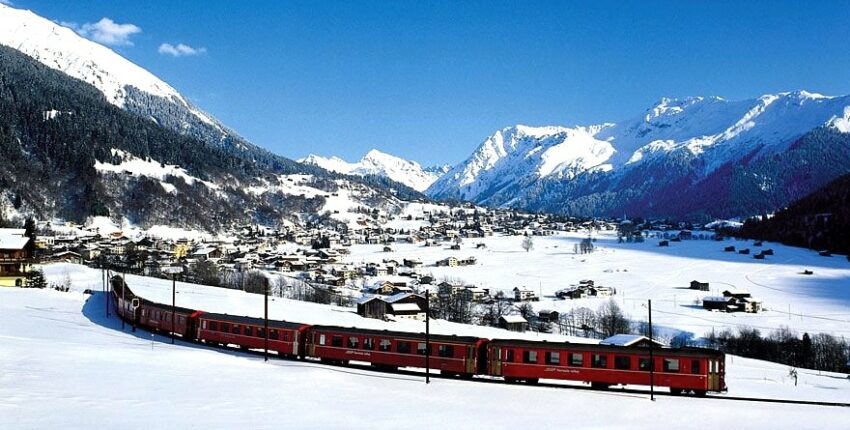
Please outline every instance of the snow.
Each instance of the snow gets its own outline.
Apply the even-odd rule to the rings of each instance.
[[[68,266],[73,290],[67,294],[51,290],[0,289],[0,428],[29,429],[57,428],[86,429],[105,426],[120,428],[352,428],[375,429],[404,427],[413,429],[455,427],[496,428],[540,428],[565,427],[620,429],[669,428],[716,428],[718,419],[695,420],[693,416],[718,417],[724,423],[746,423],[746,428],[785,429],[812,428],[843,428],[847,418],[845,408],[744,402],[664,396],[651,403],[646,395],[611,391],[563,390],[549,388],[435,379],[428,385],[419,377],[321,365],[317,363],[272,359],[266,363],[259,356],[179,342],[172,346],[166,337],[124,327],[114,316],[106,319],[97,275],[89,281],[96,294],[90,298],[80,292],[88,272]],[[727,357],[727,381],[731,395],[850,402],[850,384],[844,375],[800,369],[797,387],[785,366],[731,356]],[[50,270],[50,281],[63,272]]]
[[[752,242],[728,239],[723,241],[699,240],[671,242],[669,247],[658,247],[658,239],[647,239],[645,243],[618,243],[614,233],[595,234],[597,251],[586,255],[574,254],[573,245],[587,237],[587,233],[570,233],[544,237],[534,237],[534,249],[526,253],[521,246],[523,236],[501,237],[497,236],[465,240],[460,251],[449,251],[448,245],[427,247],[411,244],[395,243],[390,257],[400,261],[405,258],[420,258],[424,264],[419,272],[432,275],[438,280],[449,277],[513,297],[513,287],[527,287],[541,295],[541,301],[533,304],[535,309],[552,309],[564,313],[581,306],[595,310],[608,299],[592,297],[572,300],[556,300],[553,292],[590,278],[598,285],[616,288],[617,294],[612,297],[628,316],[637,321],[646,320],[646,309],[641,306],[650,298],[653,302],[653,323],[658,326],[693,333],[697,337],[725,328],[754,327],[765,333],[781,327],[788,327],[800,334],[824,332],[850,337],[850,263],[843,257],[824,258],[813,251],[765,242],[762,248],[754,247]],[[701,298],[708,296],[718,296],[729,289],[746,289],[760,298],[766,310],[757,314],[709,312],[701,308]],[[378,263],[389,257],[378,244],[351,246],[351,253],[342,260],[342,264]],[[477,258],[477,265],[461,267],[435,267],[434,262],[449,256]],[[753,256],[722,251],[729,244],[741,248],[748,247],[755,253],[762,249],[772,248],[776,254],[757,261]],[[710,291],[689,290],[689,282],[695,279],[710,284]],[[800,274],[808,268],[815,275],[807,276]],[[484,243],[487,248],[477,249],[476,243]]]
[[[425,169],[415,161],[409,161],[374,149],[369,152],[356,163],[350,163],[336,156],[327,158],[312,154],[297,161],[318,166],[327,170],[345,174],[360,175],[374,175],[383,176],[408,186],[418,191],[425,191],[445,171],[438,168]]]
[[[118,174],[129,174],[139,176],[144,176],[159,180],[166,191],[171,193],[176,192],[176,188],[171,184],[164,182],[167,177],[171,176],[182,179],[186,183],[191,185],[198,181],[214,191],[220,188],[217,184],[208,181],[204,181],[191,175],[184,169],[176,165],[166,165],[152,158],[142,159],[125,151],[117,149],[111,149],[113,156],[121,157],[122,160],[120,164],[113,164],[96,161],[94,167],[99,172],[108,172]]]

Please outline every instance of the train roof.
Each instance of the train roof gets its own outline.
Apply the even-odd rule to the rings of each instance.
[[[419,333],[370,329],[364,329],[353,327],[346,327],[323,325],[315,325],[311,328],[318,330],[325,330],[349,334],[365,335],[384,336],[398,338],[409,338],[419,340],[425,340],[425,333]],[[443,335],[441,334],[430,334],[430,339],[434,341],[449,342],[455,342],[476,343],[483,338],[471,336]]]
[[[650,353],[648,347],[579,343],[536,341],[517,339],[492,339],[489,344],[496,346],[516,346],[530,348],[547,348],[568,349],[572,351],[601,351],[614,353],[619,352],[623,353],[646,354]],[[724,352],[717,350],[708,348],[688,347],[681,348],[661,347],[655,347],[652,352],[660,354],[671,354],[689,356],[723,356]]]
[[[151,307],[161,309],[170,312],[173,306],[156,302],[155,302],[136,296],[136,298],[139,298],[143,305],[147,307]],[[177,306],[173,309],[178,313],[192,314],[197,311],[194,309],[186,308]]]
[[[200,315],[201,319],[213,320],[239,324],[264,326],[265,320],[261,318],[214,313],[209,313],[205,312]],[[280,328],[297,330],[308,325],[305,324],[269,319],[267,325],[271,328]]]

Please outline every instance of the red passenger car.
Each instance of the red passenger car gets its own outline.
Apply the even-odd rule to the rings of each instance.
[[[265,319],[224,314],[203,313],[198,316],[197,340],[207,343],[226,345],[232,344],[245,349],[263,349],[265,344]],[[293,357],[302,356],[303,352],[301,348],[305,333],[309,326],[304,324],[273,320],[269,320],[268,346],[270,351],[276,351],[279,355]]]
[[[136,321],[138,325],[153,331],[172,332],[172,321],[174,322],[174,332],[185,339],[193,339],[194,336],[197,318],[201,313],[192,309],[177,307],[174,308],[174,318],[172,319],[172,306],[151,302],[144,299],[140,299],[140,305],[136,311]]]
[[[424,334],[326,326],[313,326],[310,330],[310,335],[307,346],[307,355],[326,361],[346,364],[350,361],[367,362],[375,366],[392,368],[407,367],[425,368],[426,339]],[[430,357],[430,368],[440,370],[442,374],[470,377],[485,370],[486,360],[482,359],[486,349],[486,339],[458,336],[430,335],[431,352]]]
[[[569,380],[586,382],[596,387],[607,387],[613,385],[650,385],[650,368],[649,347],[628,347],[608,345],[539,342],[519,340],[493,340],[488,345],[488,373],[493,376],[503,376],[507,382],[522,380],[535,384],[540,378]],[[654,353],[654,385],[668,387],[673,394],[691,391],[698,395],[725,390],[724,371],[725,355],[720,351],[697,348],[655,348]]]

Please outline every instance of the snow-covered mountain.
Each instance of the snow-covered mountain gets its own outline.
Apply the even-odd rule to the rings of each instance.
[[[28,10],[16,9],[0,3],[0,44],[16,49],[49,67],[92,85],[102,92],[109,103],[152,119],[162,125],[184,134],[199,138],[208,143],[243,150],[256,148],[208,114],[196,107],[171,86],[143,68],[133,63],[107,47],[84,38],[71,29],[39,16]]]
[[[312,154],[297,161],[318,166],[327,170],[345,174],[360,175],[372,175],[383,176],[408,186],[417,191],[424,191],[443,174],[449,170],[448,166],[439,166],[424,168],[417,162],[406,160],[374,149],[369,152],[356,163],[350,163],[338,157],[334,156],[328,158]]]
[[[831,166],[818,166],[824,170],[806,173],[815,176],[824,173],[816,182],[823,182],[840,174],[840,160],[850,139],[850,96],[830,97],[802,91],[766,95],[752,100],[728,101],[718,97],[694,97],[682,99],[663,99],[640,115],[629,120],[582,127],[531,127],[519,125],[500,130],[485,140],[468,159],[441,177],[426,192],[435,198],[457,198],[486,204],[563,211],[565,205],[581,198],[584,214],[621,213],[624,208],[647,209],[654,204],[649,200],[642,207],[634,207],[633,202],[646,198],[649,191],[660,192],[675,182],[678,189],[697,187],[706,180],[724,174],[723,167],[742,166],[743,174],[752,173],[757,163],[774,163],[769,171],[759,172],[762,191],[768,194],[781,188],[783,196],[769,195],[773,203],[784,200],[789,184],[776,182],[782,173],[779,160],[796,151],[795,161],[815,163],[818,156],[811,146],[824,143],[822,138],[803,148],[799,140],[817,130],[832,134],[833,145],[821,148],[829,153]],[[712,179],[711,185],[729,190],[736,183]],[[690,208],[678,215],[699,212],[703,208]],[[664,213],[668,208],[654,207],[651,212]],[[732,202],[732,206],[744,209],[742,205]],[[799,178],[785,178],[797,183]]]

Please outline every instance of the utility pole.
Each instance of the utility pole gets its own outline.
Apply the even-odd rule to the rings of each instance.
[[[655,367],[653,351],[654,349],[654,345],[652,325],[651,300],[650,298],[648,301],[649,325],[649,335],[650,344],[649,348],[650,366],[650,387],[651,401],[655,401],[654,396],[654,367]]]
[[[125,278],[127,273],[123,272],[121,278],[122,282],[121,287],[121,305],[117,312],[118,312],[118,316],[121,321],[122,332],[125,327],[125,322],[122,314],[124,309],[126,308],[125,303],[125,298],[126,282]]]
[[[174,344],[175,342],[175,324],[176,302],[176,275],[183,272],[183,268],[179,266],[167,266],[160,269],[164,273],[172,275],[172,298],[171,321],[171,343]]]
[[[268,361],[268,341],[269,337],[268,316],[268,306],[269,288],[270,288],[267,278],[266,280],[266,286],[264,290],[265,294],[264,301],[264,361]]]
[[[430,342],[430,331],[429,327],[430,313],[430,292],[426,287],[426,311],[425,309],[426,317],[426,339],[425,359],[426,371],[426,384],[430,383]]]

